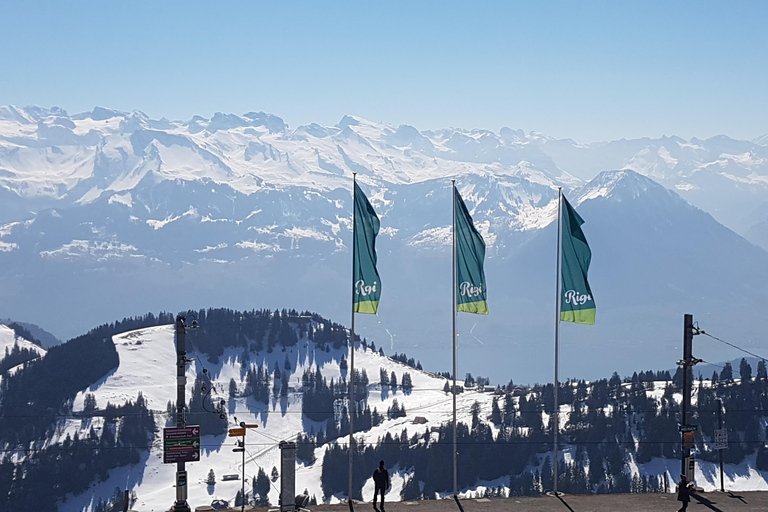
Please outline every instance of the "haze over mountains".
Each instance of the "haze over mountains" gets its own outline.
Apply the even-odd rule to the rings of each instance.
[[[722,136],[704,140],[675,138],[625,140],[586,145],[507,128],[500,131],[449,129],[423,132],[409,126],[394,127],[346,116],[333,128],[314,124],[291,129],[278,116],[262,113],[222,114],[180,122],[99,108],[74,116],[60,109],[0,107],[0,315],[40,325],[63,339],[78,334],[98,323],[150,310],[210,307],[311,309],[335,319],[348,319],[350,298],[351,178],[354,171],[383,221],[377,245],[384,292],[378,317],[360,317],[358,331],[378,344],[420,358],[430,370],[448,370],[450,359],[450,178],[454,178],[488,246],[486,267],[490,316],[460,315],[460,371],[525,382],[550,380],[554,312],[555,216],[557,189],[560,185],[585,220],[584,230],[594,253],[590,275],[597,306],[597,326],[563,326],[563,374],[584,377],[669,367],[680,355],[682,313],[692,313],[703,329],[747,347],[765,339],[755,318],[768,306],[768,213],[768,140],[741,141]],[[697,339],[697,355],[713,362],[735,356]]]

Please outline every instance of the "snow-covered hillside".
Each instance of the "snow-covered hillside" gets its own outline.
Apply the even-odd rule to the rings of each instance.
[[[18,345],[19,347],[34,351],[39,355],[45,354],[45,349],[27,340],[16,335],[14,330],[6,325],[0,323],[0,353],[3,353],[12,349],[14,345]]]
[[[204,355],[194,352],[194,331],[188,336],[189,356],[194,359],[187,368],[188,398],[192,393],[191,384],[203,368],[207,369],[215,385],[213,399],[226,398],[230,426],[235,427],[234,417],[247,423],[257,423],[260,427],[247,433],[246,488],[261,466],[269,476],[272,467],[280,468],[278,443],[282,440],[295,440],[299,433],[319,430],[321,425],[301,416],[301,393],[291,392],[287,398],[273,398],[266,409],[251,398],[228,398],[229,379],[234,379],[241,392],[244,386],[244,371],[240,364],[242,350],[228,349],[217,364],[210,363]],[[80,394],[75,401],[75,411],[82,410],[85,394],[94,394],[98,407],[136,399],[140,391],[155,414],[159,427],[175,425],[175,420],[165,413],[167,402],[176,400],[174,326],[160,326],[114,336],[120,360],[119,368],[103,380]],[[359,372],[365,369],[371,380],[369,406],[384,414],[396,399],[406,410],[408,416],[384,422],[368,431],[357,434],[356,438],[372,444],[387,432],[394,435],[407,428],[412,434],[451,420],[451,396],[443,391],[446,379],[409,367],[371,350],[358,347],[355,364]],[[61,509],[68,511],[81,510],[100,497],[110,497],[115,487],[134,489],[139,497],[138,510],[166,510],[174,501],[175,464],[162,464],[162,431],[158,430],[152,449],[139,465],[112,471],[107,481],[97,484],[82,496],[72,497]],[[224,474],[241,474],[241,454],[232,452],[234,438],[202,435],[201,462],[187,464],[190,484],[188,501],[194,506],[209,504],[214,498],[233,501],[242,481],[220,481]],[[315,344],[303,338],[295,348],[251,355],[251,363],[282,368],[287,358],[293,368],[289,382],[292,388],[300,389],[302,372],[307,369],[320,369],[324,377],[337,380],[348,372],[339,369],[340,354],[315,349]],[[296,479],[297,493],[306,489],[320,501],[323,495],[320,479],[322,457],[326,446],[316,450],[317,463],[307,466],[299,464]],[[459,421],[468,422],[470,406],[477,400],[485,410],[490,410],[491,393],[469,390],[458,397]],[[413,392],[382,390],[377,384],[381,367],[401,379],[405,372],[412,374]],[[81,434],[91,426],[100,427],[100,419],[94,418],[86,427],[80,419],[69,421],[68,426],[59,432],[58,441],[77,432]],[[390,499],[398,501],[404,475],[395,468]],[[211,468],[218,478],[215,488],[209,488],[204,482]],[[278,490],[273,485],[269,501],[277,504]],[[415,416],[424,417],[428,423],[414,425]],[[372,488],[365,487],[364,495],[372,494]],[[374,468],[357,468],[365,473]],[[346,445],[347,437],[338,440]],[[338,498],[327,497],[332,503]]]
[[[45,355],[46,350],[38,345],[16,335],[14,330],[6,325],[0,323],[0,363],[2,363],[4,358],[9,356],[15,349],[23,349],[31,352],[31,357],[39,357]],[[12,374],[21,363],[20,363],[5,370]],[[0,382],[2,379],[2,375],[0,375]]]
[[[85,493],[70,497],[61,507],[62,512],[87,510],[101,498],[110,497],[116,487],[135,491],[138,497],[135,509],[150,511],[168,510],[175,498],[174,482],[175,464],[162,464],[162,426],[176,424],[165,411],[167,402],[176,400],[174,326],[167,325],[119,334],[114,337],[121,365],[102,380],[80,393],[74,403],[75,413],[82,410],[85,394],[93,394],[99,408],[133,399],[141,392],[155,414],[157,429],[151,449],[144,451],[139,464],[111,470],[107,480],[92,485]],[[230,428],[236,426],[235,419],[260,425],[247,433],[246,489],[260,467],[269,475],[272,467],[280,468],[278,443],[283,440],[294,440],[300,432],[318,432],[323,426],[301,415],[301,375],[308,369],[319,370],[325,378],[337,380],[347,374],[338,363],[345,354],[345,350],[327,352],[323,347],[303,338],[293,347],[249,354],[250,364],[284,369],[287,360],[291,368],[289,383],[291,390],[287,396],[271,398],[267,406],[240,395],[245,387],[242,349],[227,349],[215,364],[195,349],[195,335],[193,330],[187,339],[191,361],[187,370],[187,396],[192,395],[195,376],[206,368],[214,383],[212,401],[225,400]],[[406,417],[391,419],[355,436],[363,443],[374,444],[387,433],[394,436],[407,429],[410,436],[451,421],[451,396],[443,390],[447,379],[404,365],[361,345],[356,352],[356,369],[365,370],[370,379],[368,405],[383,413],[397,401],[406,411]],[[213,436],[202,434],[201,462],[186,464],[189,475],[189,503],[193,507],[211,503],[215,498],[232,502],[241,487],[241,480],[221,480],[224,475],[242,474],[241,454],[231,452],[235,440],[224,435]],[[324,496],[321,481],[323,454],[334,442],[347,444],[346,436],[315,449],[315,463],[297,462],[296,492],[307,491],[318,499],[333,503],[345,496]],[[726,488],[733,490],[768,490],[767,473],[756,470],[753,455],[740,464],[725,464]],[[479,389],[468,388],[458,396],[459,422],[472,423],[472,406],[477,402],[481,411],[480,419],[498,435],[499,429],[487,419],[495,394]],[[639,465],[633,456],[626,464],[631,475],[667,477],[675,482],[680,460],[659,458]],[[69,419],[49,443],[61,442],[66,436],[83,435],[90,427],[100,431],[103,426],[102,418],[96,416],[90,419]],[[719,481],[715,463],[699,461],[695,481],[706,490],[717,488]],[[411,376],[413,388],[410,392],[380,387],[377,376],[382,369],[400,380],[407,371]],[[393,486],[387,499],[396,502],[412,469],[391,464]],[[461,493],[481,493],[487,488],[509,488],[509,477],[478,481]],[[654,382],[644,393],[654,400],[662,400],[667,382]],[[564,404],[561,408],[561,427],[565,432],[572,408]],[[580,456],[575,447],[564,446],[566,463]],[[279,482],[273,483],[268,498],[277,504]],[[529,473],[543,470],[543,452],[538,463],[527,467]],[[208,486],[205,481],[211,469],[217,478],[215,486]],[[373,489],[370,480],[363,489],[364,499],[370,499]],[[235,397],[228,396],[231,379],[237,391]],[[514,402],[517,408],[524,393],[515,392]],[[628,394],[634,385],[626,383],[622,385]],[[368,467],[355,469],[366,474],[373,469]],[[214,413],[191,410],[191,415]],[[545,425],[549,416],[542,412],[542,419]]]

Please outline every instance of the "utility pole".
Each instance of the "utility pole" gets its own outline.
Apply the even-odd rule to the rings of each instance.
[[[258,428],[258,424],[248,424],[243,421],[239,423],[239,427],[229,429],[228,433],[228,437],[241,437],[241,439],[237,441],[237,447],[232,450],[234,452],[238,452],[242,453],[242,463],[241,472],[242,476],[241,489],[241,512],[243,512],[246,504],[245,482],[246,446],[246,435],[247,429],[253,429]],[[255,497],[255,489],[252,488],[252,497]],[[237,421],[236,416],[234,421]]]
[[[186,365],[189,361],[186,357],[186,342],[185,344],[186,330],[185,317],[177,314],[175,325],[175,331],[177,355],[177,401],[176,405],[177,419],[177,427],[185,427],[185,397],[186,375]],[[173,508],[173,512],[192,512],[187,502],[187,477],[185,467],[185,462],[177,462],[176,483],[176,501]],[[193,321],[192,327],[196,327],[196,321]]]
[[[242,445],[243,450],[242,453],[242,461],[241,496],[241,512],[244,512],[246,502],[245,485],[245,467],[246,461],[245,457],[246,453],[245,448],[245,428],[243,428]],[[244,423],[241,424],[244,425]]]
[[[693,357],[692,352],[692,344],[694,332],[693,319],[693,315],[689,314],[684,314],[683,352],[683,359],[676,363],[682,367],[683,371],[682,405],[681,432],[682,449],[681,456],[681,474],[688,475],[686,470],[691,456],[691,447],[687,445],[686,434],[692,433],[695,429],[690,425],[691,411],[691,400],[693,376],[692,370],[694,365],[701,361]]]
[[[724,492],[724,487],[723,464],[723,450],[718,448],[719,458],[720,481],[721,487],[721,492]],[[722,400],[718,398],[717,400],[718,414],[718,427],[721,431],[723,429],[722,416]]]

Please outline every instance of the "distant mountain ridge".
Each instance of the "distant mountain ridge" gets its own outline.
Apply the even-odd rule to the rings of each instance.
[[[411,183],[484,171],[494,174],[533,174],[529,180],[549,179],[573,189],[604,170],[629,169],[658,180],[742,235],[755,234],[755,225],[763,221],[759,209],[768,196],[768,135],[745,142],[722,135],[703,140],[666,137],[579,144],[570,139],[555,139],[539,133],[503,128],[498,134],[485,130],[447,129],[421,132],[407,124],[397,127],[370,122],[354,116],[346,116],[335,126],[306,125],[291,130],[280,117],[262,112],[239,115],[219,113],[208,119],[197,115],[188,121],[153,120],[138,110],[131,113],[102,108],[70,116],[60,108],[0,106],[0,186],[42,207],[90,202],[102,195],[131,190],[147,176],[154,180],[207,178],[246,194],[262,189],[292,185],[328,191],[345,186],[351,172],[360,172],[360,179],[374,185]],[[761,236],[755,235],[754,243],[765,244]],[[8,204],[0,214],[7,219]]]
[[[460,319],[469,370],[490,360],[489,373],[501,380],[518,371],[524,381],[537,381],[550,363],[557,187],[561,186],[586,220],[584,229],[593,250],[592,281],[598,308],[598,326],[572,334],[581,343],[611,344],[627,338],[676,339],[683,312],[709,316],[711,324],[752,344],[761,338],[750,317],[768,306],[767,293],[755,284],[765,282],[768,254],[713,220],[751,208],[757,197],[766,202],[766,145],[722,137],[687,142],[675,137],[583,145],[510,129],[500,131],[448,129],[423,132],[409,126],[393,127],[347,115],[333,128],[314,124],[291,129],[276,116],[264,113],[222,114],[180,122],[99,108],[71,116],[61,109],[23,108],[0,106],[0,313],[46,326],[63,338],[121,314],[186,307],[191,302],[244,308],[292,305],[339,318],[348,314],[349,245],[351,237],[350,188],[353,171],[382,219],[382,230],[377,244],[383,285],[382,306],[378,318],[359,322],[364,334],[447,369],[450,360],[444,346],[448,337],[450,262],[450,178],[454,178],[486,243],[490,317]],[[585,354],[573,354],[579,375],[600,370],[600,364]],[[666,367],[673,355],[644,350],[645,367]],[[730,200],[727,212],[714,207],[710,215],[686,203],[685,198],[698,205],[723,198]],[[756,216],[751,233],[762,233]],[[586,169],[594,169],[594,177],[585,183]]]

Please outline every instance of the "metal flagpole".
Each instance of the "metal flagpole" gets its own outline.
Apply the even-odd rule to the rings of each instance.
[[[457,378],[457,353],[456,318],[457,314],[456,295],[456,203],[455,198],[456,190],[455,179],[452,179],[452,190],[453,194],[452,199],[453,208],[452,251],[452,334],[453,360],[453,384],[452,393],[453,397],[452,401],[453,405],[453,493],[455,498],[458,498],[457,456]]]
[[[562,188],[558,186],[558,201],[557,216],[558,220],[557,229],[557,263],[556,292],[556,311],[555,334],[554,381],[554,420],[553,424],[554,442],[553,473],[553,491],[556,496],[558,493],[558,444],[559,422],[559,409],[558,394],[559,382],[558,377],[559,355],[560,316],[561,302],[560,298],[561,292],[562,252],[562,217],[561,213],[562,197]]]
[[[349,436],[348,484],[348,502],[350,511],[353,511],[352,495],[353,485],[353,464],[354,420],[354,381],[355,315],[354,307],[355,297],[355,274],[356,256],[355,252],[356,236],[356,199],[355,195],[356,173],[353,171],[353,232],[352,255],[352,307],[350,337],[350,365],[349,369],[350,373],[349,382],[349,406],[348,410],[350,431]]]

